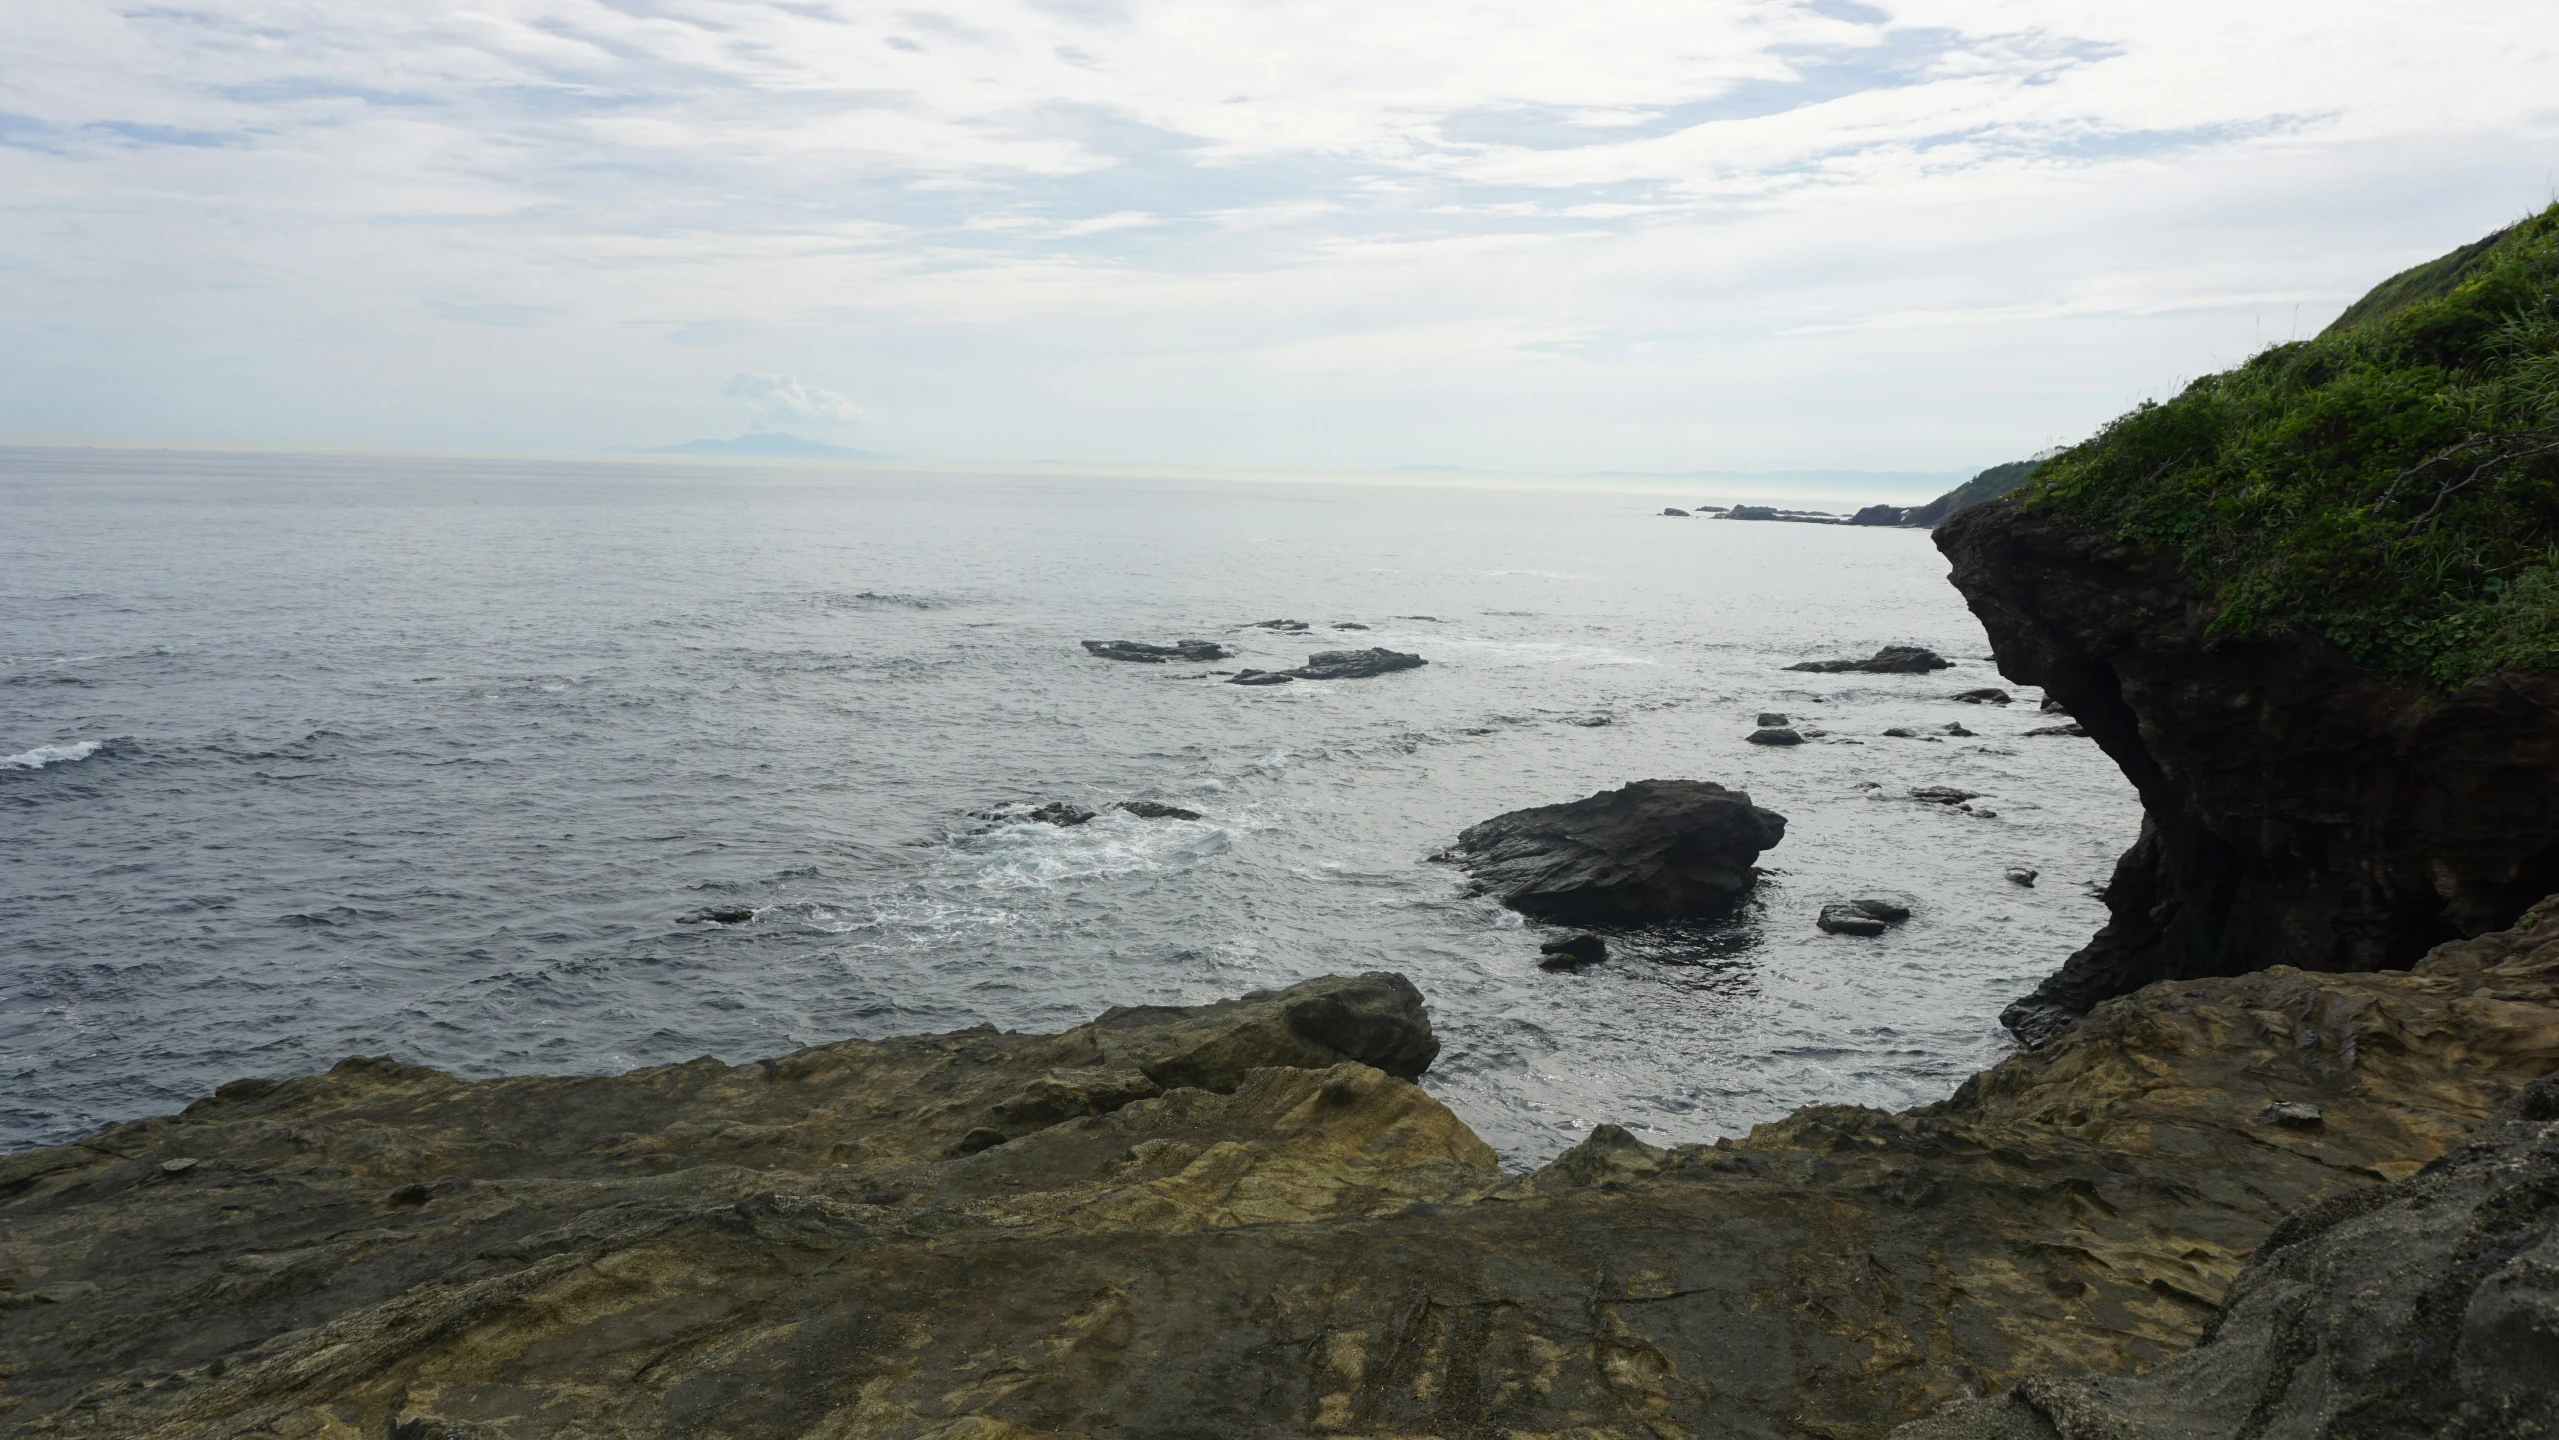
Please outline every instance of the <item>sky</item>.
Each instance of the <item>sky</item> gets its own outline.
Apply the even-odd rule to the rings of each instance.
[[[812,0],[170,0],[11,0],[0,58],[0,441],[578,453],[769,429],[915,459],[1332,470],[1435,466],[1531,472],[1975,469],[2079,438],[2132,404],[2323,324],[2371,283],[2548,204],[2559,181],[2559,7],[2548,0],[1543,0],[922,0],[911,6]]]

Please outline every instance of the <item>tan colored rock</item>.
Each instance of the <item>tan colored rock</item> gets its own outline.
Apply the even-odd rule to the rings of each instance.
[[[1417,993],[1394,976],[1325,980],[1214,1007],[1125,1009],[1055,1038],[973,1032],[824,1046],[741,1067],[706,1060],[614,1077],[466,1081],[386,1060],[353,1060],[320,1077],[233,1085],[185,1112],[0,1162],[0,1427],[33,1436],[497,1438],[1303,1436],[1865,1436],[2043,1371],[2136,1371],[2189,1348],[2244,1260],[2289,1209],[2419,1167],[2559,1058],[2559,919],[2441,949],[2414,973],[2317,975],[2285,970],[2151,988],[2110,1002],[2052,1046],[1985,1071],[1948,1102],[1901,1114],[1815,1106],[1734,1142],[1663,1149],[1609,1126],[1532,1176],[1506,1176],[1467,1127],[1412,1081],[1436,1050]],[[2315,1105],[2315,1128],[2260,1121],[2272,1102]]]

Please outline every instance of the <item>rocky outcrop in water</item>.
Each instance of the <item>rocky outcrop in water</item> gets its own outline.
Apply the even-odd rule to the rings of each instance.
[[[1367,678],[1425,665],[1427,661],[1417,654],[1398,652],[1382,647],[1372,647],[1367,649],[1318,652],[1310,655],[1306,664],[1289,673],[1301,679],[1320,680]]]
[[[1102,641],[1086,640],[1081,642],[1083,648],[1097,657],[1130,662],[1159,664],[1171,661],[1204,662],[1227,658],[1234,653],[1215,643],[1203,640],[1185,639],[1168,646],[1123,640]]]
[[[1843,659],[1801,662],[1783,667],[1790,671],[1835,673],[1916,674],[1950,667],[1952,663],[1922,647],[1889,644],[1865,659]]]
[[[2089,944],[2003,1018],[2029,1042],[2044,1039],[2097,1002],[2156,980],[2232,974],[2273,964],[2340,972],[2408,965],[2441,940],[2495,929],[2559,882],[2559,674],[2494,674],[2448,695],[2361,668],[2323,638],[2296,634],[2206,635],[2218,605],[2184,578],[2175,560],[2029,515],[2004,502],[1964,512],[1936,531],[1955,583],[1990,634],[2004,675],[2045,689],[2117,763],[2141,795],[2146,819],[2106,891],[2111,920]]]
[[[1914,1112],[1814,1106],[1738,1140],[1663,1150],[1606,1124],[1533,1175],[1506,1174],[1465,1126],[1411,1081],[1437,1048],[1417,994],[1391,975],[1322,980],[1211,1007],[1129,1007],[1052,1038],[976,1031],[820,1046],[741,1066],[706,1059],[615,1076],[464,1080],[391,1060],[349,1060],[324,1076],[234,1083],[183,1113],[0,1159],[0,1409],[13,1433],[141,1440],[223,1437],[922,1437],[1546,1435],[1581,1440],[1738,1435],[1869,1440],[1945,1405],[2056,1372],[2130,1374],[2194,1346],[2236,1275],[2289,1210],[2382,1217],[2402,1180],[2559,1062],[2559,922],[2449,948],[2413,973],[2319,975],[2288,969],[2148,989]],[[2358,1334],[2324,1318],[2367,1294],[2446,1315],[2443,1384],[2459,1403],[2501,1336],[2529,1340],[2531,1249],[2539,1172],[2484,1171],[2504,1210],[2445,1188],[2447,1222],[2343,1271],[2361,1288],[2330,1306],[2279,1268],[2308,1247],[2277,1235],[2271,1282],[2241,1290],[2222,1336],[2271,1303],[2276,1335]],[[2466,1308],[2446,1312],[2435,1274],[2483,1276]],[[2276,1103],[2318,1108],[2308,1129],[2258,1119]]]
[[[1784,838],[1785,817],[1753,805],[1748,795],[1707,781],[1643,780],[1575,802],[1518,810],[1469,827],[1445,857],[1471,872],[1478,890],[1527,915],[1570,924],[1638,924],[1726,915],[1756,883],[1755,859]]]

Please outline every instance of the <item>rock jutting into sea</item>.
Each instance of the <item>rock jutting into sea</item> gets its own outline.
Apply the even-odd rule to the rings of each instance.
[[[1755,858],[1784,838],[1785,817],[1753,805],[1748,795],[1711,782],[1645,779],[1577,801],[1513,811],[1467,828],[1444,857],[1470,872],[1477,890],[1526,915],[1567,924],[1640,924],[1727,914],[1756,883]]]
[[[620,1075],[467,1080],[385,1058],[349,1059],[322,1076],[233,1082],[181,1112],[0,1159],[0,1403],[16,1433],[119,1440],[239,1436],[805,1440],[812,1436],[1561,1436],[1807,1435],[1866,1440],[1942,1411],[1904,1439],[2235,1440],[2340,1395],[2416,1425],[2482,1414],[2509,1428],[2368,1430],[2373,1435],[2525,1436],[2546,1412],[2551,1097],[2546,1083],[2470,1142],[2463,1136],[2559,1063],[2559,897],[2527,928],[2442,947],[2413,973],[2314,974],[2291,969],[2147,987],[1914,1111],[1814,1105],[1736,1139],[1662,1149],[1606,1123],[1535,1173],[1515,1174],[1413,1078],[1439,1050],[1420,995],[1394,975],[1320,979],[1211,1006],[1121,1008],[1055,1037],[973,1031],[823,1045],[737,1066],[707,1058]],[[2317,1109],[2315,1127],[2259,1118],[2273,1105]]]
[[[2156,980],[2233,973],[2281,963],[2324,972],[2406,965],[2438,941],[2499,926],[2559,879],[2559,673],[2497,673],[2448,694],[2361,667],[2323,637],[2293,634],[2209,635],[2213,610],[2170,556],[2152,553],[1998,502],[1961,514],[1935,532],[1956,584],[1990,633],[2003,674],[2043,688],[2074,719],[2029,734],[2092,737],[2133,783],[2143,803],[2142,833],[2118,864],[2105,893],[2111,919],[2092,941],[2003,1017],[2022,1038],[2041,1041],[2100,1001]]]
[[[1800,662],[1783,667],[1790,671],[1834,673],[1916,674],[1950,667],[1951,663],[1926,648],[1889,644],[1865,659],[1844,659]]]

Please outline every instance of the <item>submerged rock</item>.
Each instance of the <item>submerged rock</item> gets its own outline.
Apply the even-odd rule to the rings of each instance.
[[[1779,726],[1759,728],[1744,738],[1749,743],[1767,746],[1790,746],[1804,743],[1805,736],[1792,728]]]
[[[1995,687],[1983,687],[1956,693],[1951,699],[1965,703],[2006,705],[2012,703],[2013,698],[2008,691]]]
[[[1790,725],[1790,719],[1786,714],[1777,712],[1762,712],[1757,715],[1755,724],[1763,728],[1782,728]]]
[[[1690,516],[1689,510],[1672,507],[1666,507],[1660,512],[1661,516],[1686,518]]]
[[[1542,919],[1571,923],[1638,923],[1727,914],[1756,883],[1755,858],[1784,838],[1785,817],[1753,805],[1748,795],[1713,783],[1683,780],[1643,780],[1581,800],[1511,812],[1466,829],[1446,856],[1472,873],[1478,893],[1491,893],[1511,908]]]
[[[1603,937],[1593,933],[1583,932],[1543,943],[1540,947],[1542,968],[1563,969],[1605,961],[1608,957],[1607,945]]]
[[[748,923],[754,920],[755,912],[750,906],[704,906],[675,917],[676,924],[699,924],[703,923],[734,924]]]
[[[1959,722],[1951,722],[1942,728],[1945,735],[1961,738],[1977,738],[1978,732],[1971,731]]]
[[[1329,628],[1339,631],[1366,631],[1372,627],[1362,623],[1349,621],[1340,621],[1331,623]]]
[[[1291,619],[1273,619],[1260,622],[1252,622],[1246,628],[1259,628],[1289,632],[1306,631],[1309,627],[1307,622]]]
[[[1891,645],[1862,660],[1848,659],[1802,662],[1786,666],[1786,670],[1826,673],[1916,674],[1951,667],[1951,663],[1929,650],[1920,647]]]
[[[1202,813],[1152,800],[1118,801],[1114,808],[1138,817],[1148,819],[1171,819],[1189,821],[1196,821],[1203,818]]]
[[[1287,672],[1278,672],[1244,668],[1224,683],[1247,686],[1269,686],[1291,683],[1296,677]]]
[[[2033,886],[2039,877],[2039,872],[2033,867],[2020,865],[2006,868],[2003,873],[2005,878],[2017,885],[2028,887]]]
[[[1366,678],[1425,665],[1426,661],[1417,654],[1397,652],[1381,647],[1367,649],[1319,652],[1310,655],[1307,664],[1290,672],[1300,679],[1321,680]]]
[[[1122,640],[1105,641],[1085,640],[1080,643],[1090,653],[1101,658],[1142,663],[1160,664],[1175,660],[1202,663],[1231,657],[1232,652],[1212,641],[1184,639],[1167,646]]]
[[[1924,803],[1952,806],[1980,798],[1980,794],[1950,786],[1916,787],[1909,791],[1909,798]]]

